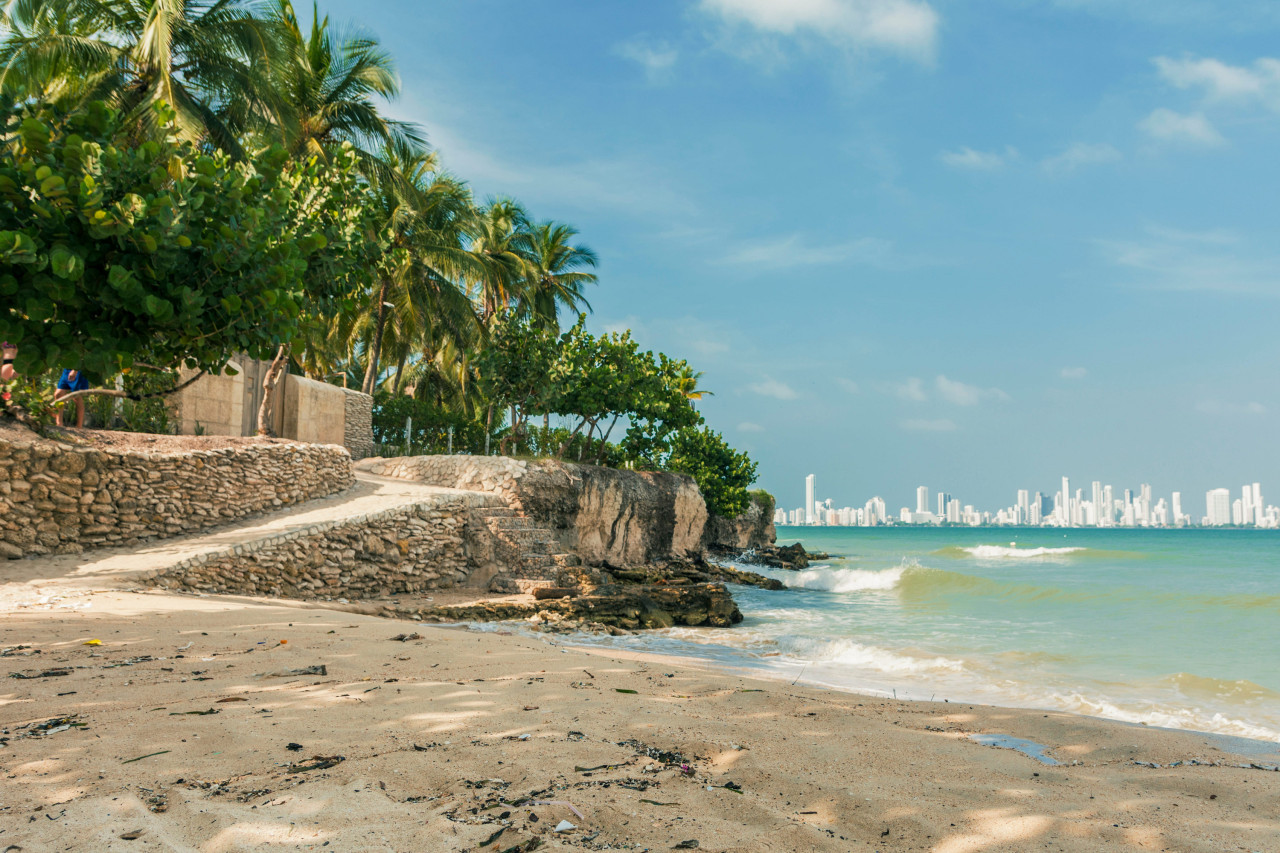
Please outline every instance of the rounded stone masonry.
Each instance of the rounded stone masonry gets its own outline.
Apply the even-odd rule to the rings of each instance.
[[[13,558],[46,554],[77,553],[88,547],[134,544],[141,540],[175,536],[221,525],[238,518],[291,505],[343,491],[355,483],[350,454],[341,446],[276,442],[220,449],[177,452],[146,452],[78,447],[56,442],[0,442],[0,557]]]

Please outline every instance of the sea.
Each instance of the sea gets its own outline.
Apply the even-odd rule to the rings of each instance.
[[[831,555],[798,572],[741,566],[783,581],[785,591],[732,587],[745,621],[729,629],[677,628],[616,638],[583,639],[583,643],[695,658],[719,667],[837,689],[901,698],[1060,710],[1142,724],[1202,731],[1280,742],[1280,531],[1188,529],[876,528],[778,527],[778,544],[800,541],[807,550]]]

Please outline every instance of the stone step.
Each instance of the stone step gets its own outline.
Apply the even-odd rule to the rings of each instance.
[[[491,529],[509,530],[516,529],[531,529],[540,528],[545,529],[534,519],[522,516],[491,516],[486,518],[486,522]]]
[[[477,511],[480,517],[487,520],[492,519],[517,517],[515,510],[508,507],[500,507],[492,506],[483,508]]]
[[[508,530],[494,531],[494,534],[500,538],[521,548],[528,546],[553,544],[557,542],[557,538],[550,530],[542,529],[512,529]]]
[[[575,554],[565,553],[551,554],[554,565],[561,568],[578,567],[582,565],[581,558]]]

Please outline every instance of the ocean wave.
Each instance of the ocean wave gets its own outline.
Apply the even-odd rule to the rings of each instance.
[[[1173,687],[1183,694],[1192,697],[1202,697],[1239,702],[1273,701],[1280,697],[1280,693],[1245,679],[1230,680],[1179,672],[1160,680],[1162,686]]]
[[[1206,732],[1269,741],[1280,739],[1280,730],[1272,723],[1262,725],[1237,718],[1228,713],[1196,707],[1182,707],[1156,702],[1148,702],[1087,696],[1080,693],[1052,694],[1050,704],[1075,713],[1158,727]]]
[[[898,585],[905,571],[915,566],[909,563],[890,569],[876,570],[818,567],[797,571],[772,572],[770,576],[780,579],[788,588],[816,590],[840,593],[892,590]]]
[[[963,661],[949,658],[889,649],[865,644],[849,638],[834,639],[791,635],[779,637],[776,646],[785,656],[813,663],[831,663],[858,669],[898,675],[911,675],[962,671],[966,668]]]
[[[1018,547],[1015,542],[1007,546],[996,545],[952,546],[940,549],[935,553],[941,556],[956,557],[968,557],[980,559],[1038,559],[1049,558],[1053,559],[1082,554],[1090,551],[1090,549],[1078,546],[1056,547]]]

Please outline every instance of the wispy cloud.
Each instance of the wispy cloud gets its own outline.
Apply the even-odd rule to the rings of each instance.
[[[1020,154],[1015,147],[1009,146],[1002,151],[979,151],[966,146],[954,151],[943,151],[938,158],[945,164],[955,168],[979,171],[993,171],[1001,168],[1011,161],[1016,160]]]
[[[859,392],[859,385],[855,381],[842,377],[838,377],[834,380],[837,385],[848,393],[855,394]]]
[[[1060,370],[1060,375],[1063,379],[1074,380],[1080,380],[1085,378],[1088,373],[1087,369],[1083,367],[1065,367]]]
[[[798,398],[798,393],[788,385],[783,382],[770,378],[765,378],[760,381],[749,385],[748,389],[757,394],[785,401],[793,400]]]
[[[895,384],[891,386],[892,392],[897,396],[902,399],[914,402],[923,402],[928,399],[922,380],[913,376],[902,383]]]
[[[1224,402],[1216,400],[1205,400],[1197,403],[1195,409],[1201,413],[1216,416],[1255,415],[1266,414],[1267,408],[1262,404],[1255,401],[1242,404]]]
[[[931,61],[934,54],[940,18],[932,6],[922,0],[701,0],[700,9],[732,25],[749,27],[756,32],[776,37],[803,37],[820,39],[844,48],[872,49],[899,54],[922,61]]]
[[[945,432],[954,431],[958,428],[955,422],[949,419],[906,419],[901,422],[901,427],[906,430],[913,431],[936,432]]]
[[[1185,144],[1197,147],[1218,147],[1226,144],[1226,140],[1203,113],[1182,114],[1167,108],[1157,108],[1139,123],[1139,128],[1154,138],[1162,141]]]
[[[738,431],[746,433],[761,433],[765,431],[764,427],[758,424],[750,422],[741,422],[737,427]]]
[[[997,388],[983,388],[950,379],[944,375],[938,375],[935,381],[935,387],[939,396],[944,400],[956,405],[967,406],[973,406],[985,400],[1005,401],[1009,399],[1009,394]]]
[[[1160,75],[1167,82],[1180,89],[1199,90],[1211,101],[1260,102],[1273,109],[1280,109],[1280,60],[1272,58],[1260,58],[1250,67],[1230,65],[1217,59],[1184,57],[1177,59],[1162,56],[1152,59]]]
[[[1046,171],[1052,173],[1061,173],[1070,172],[1082,167],[1119,162],[1123,156],[1113,145],[1103,143],[1097,144],[1076,142],[1057,154],[1041,160],[1041,167]]]
[[[640,38],[636,38],[620,43],[614,47],[614,54],[637,63],[644,69],[648,81],[655,83],[670,79],[672,70],[676,64],[679,57],[678,51],[665,42],[650,43]]]
[[[888,269],[901,267],[905,263],[896,257],[890,241],[874,237],[865,237],[837,243],[815,244],[808,241],[799,233],[768,239],[764,239],[741,245],[722,258],[719,263],[775,269],[803,266],[816,266],[843,263],[853,263]]]
[[[1154,289],[1182,291],[1211,291],[1276,297],[1280,295],[1280,258],[1254,252],[1245,240],[1232,232],[1219,229],[1201,232],[1154,227],[1146,228],[1145,236],[1128,240],[1100,240],[1096,242],[1110,263],[1129,272],[1133,277],[1133,283]]]

